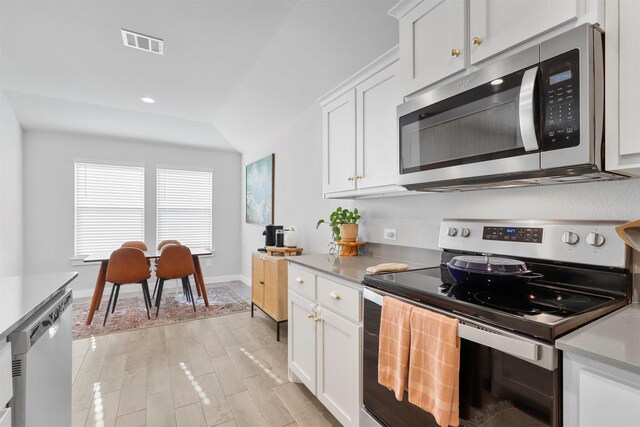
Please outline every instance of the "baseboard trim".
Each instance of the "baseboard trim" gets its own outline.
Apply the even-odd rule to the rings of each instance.
[[[215,283],[221,283],[231,281],[240,281],[245,284],[250,286],[250,282],[245,276],[239,275],[231,275],[208,277],[204,278],[206,284]],[[93,293],[93,289],[84,289],[80,290],[73,290],[73,294],[74,298],[83,298],[92,297]],[[120,290],[121,293],[131,293],[140,292],[141,289],[139,285],[134,284],[130,285],[122,286]],[[175,288],[178,287],[178,280],[165,281],[165,289]],[[149,280],[150,291],[152,291],[155,284],[155,278],[152,277],[153,280]],[[110,285],[107,283],[107,289],[110,289]]]

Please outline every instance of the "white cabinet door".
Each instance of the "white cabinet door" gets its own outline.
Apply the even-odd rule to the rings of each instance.
[[[628,427],[637,426],[640,421],[640,386],[606,374],[587,369],[580,370],[579,411],[579,423],[581,427],[594,427],[607,426]]]
[[[640,109],[640,81],[637,76],[637,71],[640,66],[640,50],[637,46],[637,42],[640,35],[640,2],[632,0],[622,0],[618,1],[606,1],[605,6],[607,33],[605,39],[605,69],[608,76],[617,76],[617,78],[607,78],[605,82],[605,112],[606,169],[630,175],[640,176],[640,131],[636,123]]]
[[[325,193],[349,190],[355,189],[356,163],[355,155],[356,151],[356,118],[355,89],[352,89],[332,101],[323,107],[323,189]]]
[[[400,35],[401,96],[407,96],[431,84],[465,68],[466,48],[465,0],[425,0],[399,20]]]
[[[469,37],[471,58],[471,63],[475,63],[498,53],[573,19],[578,17],[578,3],[584,4],[584,0],[471,0],[470,5],[470,32]]]
[[[360,382],[361,364],[360,360],[361,334],[361,327],[319,306],[319,315],[322,319],[318,332],[318,338],[317,397],[338,420],[345,426],[358,426],[361,400]]]
[[[289,368],[314,394],[316,389],[316,319],[315,312],[316,304],[292,292],[289,293],[288,349]]]
[[[396,62],[385,68],[356,87],[357,123],[357,185],[358,189],[394,184],[398,171],[396,106],[401,103],[403,98],[399,97],[398,78],[398,63]]]

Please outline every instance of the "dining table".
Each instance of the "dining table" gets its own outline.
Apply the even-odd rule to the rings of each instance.
[[[87,325],[91,325],[95,311],[99,309],[106,283],[106,273],[110,257],[113,251],[94,252],[82,259],[84,263],[90,263],[100,262],[100,267],[94,291],[86,322]],[[196,288],[198,297],[202,296],[205,306],[208,307],[209,303],[201,267],[199,260],[199,256],[206,256],[214,254],[211,250],[199,247],[197,248],[190,248],[193,259],[195,270]],[[162,250],[149,250],[143,251],[147,260],[157,259],[160,257]]]

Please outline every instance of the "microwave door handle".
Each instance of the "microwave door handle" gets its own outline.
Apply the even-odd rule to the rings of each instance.
[[[539,150],[539,146],[534,123],[534,93],[538,68],[537,66],[525,71],[519,93],[519,124],[521,136],[525,151],[528,152]]]

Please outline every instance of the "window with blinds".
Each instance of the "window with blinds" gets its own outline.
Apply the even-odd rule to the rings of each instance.
[[[193,248],[197,247],[212,248],[212,212],[213,176],[212,172],[174,169],[157,169],[157,242],[173,239],[178,241],[182,244]]]
[[[144,241],[144,167],[102,164],[83,163],[75,162],[75,256],[81,256],[96,252],[114,250],[120,247],[123,242],[133,240]]]

